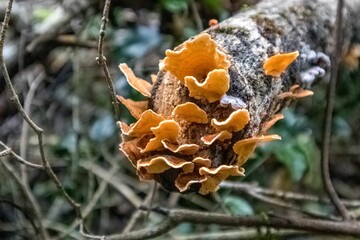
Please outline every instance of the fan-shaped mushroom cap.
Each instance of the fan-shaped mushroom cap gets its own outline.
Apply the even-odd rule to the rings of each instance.
[[[123,134],[127,135],[131,137],[140,137],[143,135],[151,132],[151,128],[154,127],[158,126],[160,122],[164,120],[164,117],[156,113],[151,110],[146,110],[146,111],[142,113],[139,119],[136,123],[130,125],[130,126],[120,121],[119,120],[118,124]]]
[[[176,142],[177,139],[180,132],[180,127],[179,125],[176,121],[172,120],[164,120],[156,127],[152,127],[151,130],[155,136],[154,138],[150,139],[150,140],[144,149],[141,150],[142,153],[155,150],[162,149],[163,147],[162,140],[167,140],[170,142]]]
[[[148,106],[148,101],[134,101],[130,99],[126,99],[121,96],[117,96],[118,100],[126,107],[134,118],[138,120],[143,112],[147,110]]]
[[[148,82],[135,76],[135,75],[131,69],[124,63],[123,63],[119,65],[120,70],[123,72],[127,80],[131,87],[132,87],[146,97],[151,97],[151,91],[152,85]]]
[[[208,73],[208,74],[204,82],[199,82],[195,77],[191,76],[187,76],[183,79],[185,79],[185,85],[189,91],[189,95],[197,99],[207,99],[211,103],[220,100],[223,95],[228,91],[230,82],[230,78],[226,70],[222,69],[215,69]]]
[[[281,136],[275,134],[274,135],[270,135],[260,136],[255,137],[241,140],[235,143],[233,147],[233,150],[238,156],[236,165],[240,166],[246,162],[246,161],[255,149],[256,145],[259,143],[271,141],[276,140],[281,140]]]
[[[196,173],[190,173],[186,174],[184,173],[180,173],[175,181],[175,185],[179,190],[180,192],[184,192],[189,189],[191,185],[198,183],[201,183],[207,180],[206,176],[201,176]]]
[[[314,94],[313,91],[305,89],[303,89],[300,85],[296,84],[290,88],[288,92],[285,92],[280,94],[276,96],[279,99],[287,98],[294,99],[301,98],[313,95]]]
[[[162,145],[167,149],[175,153],[181,154],[184,155],[192,155],[196,153],[199,149],[200,148],[199,145],[195,144],[185,144],[179,145],[171,142],[167,140],[162,140]]]
[[[202,182],[202,185],[199,191],[199,193],[205,195],[209,193],[210,192],[215,192],[219,187],[220,182],[224,180],[230,176],[244,176],[244,169],[237,166],[222,165],[216,168],[208,168],[204,167],[200,168],[199,173],[200,175],[205,176],[206,176],[206,180]]]
[[[210,159],[205,158],[201,157],[197,157],[195,158],[194,158],[192,162],[197,166],[200,167],[205,167],[210,168],[212,163]]]
[[[232,133],[229,132],[225,130],[223,131],[221,131],[221,132],[209,135],[204,136],[200,139],[205,143],[203,144],[209,145],[213,144],[216,140],[223,141],[227,139],[233,138],[232,137]]]
[[[227,70],[231,64],[227,59],[226,54],[219,50],[216,42],[212,40],[210,35],[206,33],[202,33],[194,38],[185,42],[184,45],[180,46],[178,50],[173,51],[169,50],[166,51],[166,57],[160,64],[160,70],[168,71],[173,75],[183,84],[185,83],[183,79],[187,76],[192,76],[200,82],[205,79],[208,73],[209,72],[215,69],[223,69]]]
[[[211,124],[217,131],[222,131],[226,130],[230,132],[235,132],[239,131],[244,128],[247,123],[248,123],[250,119],[249,112],[245,109],[238,109],[230,114],[230,116],[224,121],[219,121],[215,119],[212,119]]]
[[[264,72],[267,76],[268,75],[275,77],[280,77],[281,73],[294,61],[295,61],[299,54],[299,53],[300,52],[296,51],[294,52],[279,54],[277,54],[271,57],[266,60],[263,66]]]
[[[206,112],[199,107],[194,103],[190,102],[186,102],[175,107],[172,113],[175,119],[179,119],[197,123],[204,123],[204,124],[208,122],[208,120]]]
[[[136,162],[143,157],[140,151],[137,146],[137,139],[133,139],[135,140],[127,141],[123,141],[119,146],[119,148],[130,161],[132,164],[132,165],[136,167]]]
[[[264,123],[261,129],[261,133],[263,134],[267,132],[276,122],[284,118],[284,115],[280,114],[275,114],[270,120]]]
[[[194,168],[194,164],[193,163],[180,158],[175,157],[166,155],[164,156],[159,156],[151,158],[142,159],[137,162],[137,170],[139,170],[142,168],[146,169],[147,172],[151,174],[158,174],[163,172],[171,168],[179,169],[183,169],[184,173],[188,173],[192,172]]]

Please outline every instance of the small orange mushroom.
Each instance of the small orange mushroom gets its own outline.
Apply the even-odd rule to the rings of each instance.
[[[189,95],[197,99],[207,99],[211,103],[220,100],[223,95],[228,91],[230,84],[230,78],[226,70],[222,69],[216,69],[209,72],[204,82],[200,83],[195,77],[191,76],[187,76],[183,79],[185,79],[185,85],[189,91]]]
[[[187,41],[182,45],[178,47],[178,50],[172,51],[167,49],[165,58],[160,64],[160,70],[169,71],[173,75],[183,84],[185,83],[183,79],[187,76],[191,76],[200,82],[205,79],[208,73],[209,72],[215,69],[223,69],[227,71],[230,65],[230,64],[225,53],[219,50],[216,42],[212,40],[210,35],[206,33],[202,33],[192,39]]]
[[[226,131],[221,131],[221,132],[209,135],[204,136],[200,139],[205,143],[203,144],[209,145],[213,144],[216,140],[223,141],[227,139],[233,138],[232,137],[232,133],[229,132],[225,130]]]
[[[191,122],[199,123],[203,123],[204,124],[208,122],[208,118],[206,112],[199,107],[194,103],[190,102],[186,102],[186,103],[176,106],[173,111],[172,114],[175,118],[176,119],[180,119],[185,120]]]
[[[196,153],[199,149],[200,148],[199,145],[195,144],[184,144],[180,145],[169,142],[171,141],[166,140],[162,140],[162,145],[167,149],[175,153],[181,154],[184,155],[192,155]]]
[[[193,163],[180,158],[164,155],[166,156],[159,156],[150,158],[142,159],[137,162],[137,170],[139,170],[142,168],[146,169],[147,172],[151,174],[158,174],[163,172],[171,168],[178,169],[183,169],[184,173],[188,173],[192,172],[194,168],[194,164]]]
[[[267,59],[264,64],[263,67],[265,75],[269,75],[275,77],[280,77],[281,73],[294,61],[296,60],[299,55],[299,51],[295,51],[289,53],[277,54]]]
[[[126,107],[134,118],[138,120],[143,112],[148,109],[148,101],[134,101],[130,99],[126,99],[121,96],[117,96],[118,100]]]
[[[120,70],[123,72],[126,77],[127,80],[131,87],[132,87],[146,97],[151,97],[151,93],[152,85],[148,82],[135,76],[135,75],[131,69],[124,63],[123,63],[119,65]]]
[[[295,93],[294,93],[287,98],[294,98],[296,99],[305,97],[310,96],[311,96],[315,93],[313,91],[305,89],[303,89],[299,91]]]
[[[127,124],[120,121],[118,123],[123,134],[133,137],[140,137],[143,135],[151,132],[151,128],[154,127],[158,126],[160,122],[164,120],[164,117],[156,113],[151,110],[146,110],[146,111],[142,113],[139,119],[136,123],[132,124],[129,127]]]
[[[296,99],[305,97],[310,96],[314,94],[313,91],[305,89],[303,89],[300,85],[296,84],[290,88],[288,92],[284,92],[276,96],[279,99],[288,98],[292,99]]]
[[[144,149],[141,150],[142,153],[160,149],[164,148],[163,147],[162,139],[163,140],[167,140],[170,142],[176,142],[176,138],[177,139],[180,132],[180,127],[178,123],[176,121],[172,120],[165,120],[159,123],[159,125],[155,127],[152,127],[151,130],[155,136],[154,138],[150,139],[150,140]]]
[[[215,119],[212,119],[211,124],[217,131],[222,131],[226,130],[230,132],[235,132],[239,131],[244,128],[247,123],[248,123],[250,119],[249,112],[245,109],[238,109],[230,114],[230,116],[224,121],[219,121]]]
[[[281,136],[275,134],[274,135],[270,135],[260,136],[255,137],[241,140],[235,143],[233,147],[233,151],[238,155],[236,165],[240,166],[243,165],[250,156],[255,149],[257,144],[270,141],[277,140],[281,140]]]
[[[210,27],[218,25],[218,23],[219,23],[217,19],[210,19],[208,22],[208,26]]]

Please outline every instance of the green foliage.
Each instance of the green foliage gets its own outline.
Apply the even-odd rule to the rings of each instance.
[[[188,5],[187,0],[161,0],[161,5],[168,11],[174,13],[178,13],[187,9]]]
[[[49,16],[50,16],[53,11],[52,9],[46,8],[36,8],[33,12],[32,16],[33,20],[36,24],[38,22],[42,22]]]
[[[261,149],[268,154],[274,154],[276,160],[285,166],[288,171],[289,171],[292,181],[297,182],[303,180],[313,188],[318,188],[320,185],[319,169],[320,163],[320,152],[315,139],[308,120],[305,116],[295,112],[291,109],[287,109],[283,112],[285,117],[285,118],[279,121],[271,132],[278,134],[283,137],[281,141],[272,143],[271,146],[266,145]]]
[[[252,207],[249,202],[242,198],[237,196],[230,196],[232,195],[228,196],[224,199],[224,203],[227,208],[231,213],[231,214],[236,215],[242,216],[247,215],[253,215],[254,213],[254,211]]]

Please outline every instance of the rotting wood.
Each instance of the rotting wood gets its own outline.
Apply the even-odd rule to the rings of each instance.
[[[230,79],[230,88],[220,102],[190,97],[186,79],[177,79],[172,73],[165,71],[160,71],[157,76],[157,80],[152,89],[148,107],[153,111],[166,117],[170,116],[176,106],[188,102],[193,102],[208,114],[209,119],[224,121],[237,107],[246,109],[250,115],[250,120],[242,130],[233,134],[232,139],[215,143],[208,147],[200,142],[200,137],[214,133],[214,126],[185,122],[179,122],[181,130],[179,144],[191,143],[200,145],[199,153],[191,157],[183,157],[189,162],[195,157],[203,157],[211,160],[213,168],[219,168],[224,165],[232,166],[236,165],[237,154],[233,151],[233,147],[236,142],[243,139],[255,138],[260,140],[265,128],[269,128],[269,122],[273,122],[273,117],[296,98],[307,96],[313,93],[307,89],[319,77],[323,76],[330,66],[329,56],[333,49],[334,43],[333,34],[336,17],[336,1],[314,0],[296,0],[278,1],[265,1],[259,4],[255,8],[249,9],[204,31],[218,44],[218,48],[227,55],[230,65],[228,72]],[[296,61],[279,77],[265,76],[263,66],[265,61],[270,57],[280,53],[285,53],[299,51],[300,55]],[[343,37],[343,51],[345,54],[355,30],[359,27],[358,15],[360,7],[360,1],[348,1],[345,7]],[[177,190],[174,183],[181,174],[179,169],[170,169],[152,176],[169,190]],[[204,185],[206,181],[206,177],[195,174],[197,183]],[[167,150],[159,150],[152,155],[169,154]],[[235,107],[231,104],[223,107],[222,102],[235,102]],[[200,186],[196,186],[188,191],[198,191]],[[185,45],[181,45],[174,50],[179,52]],[[246,149],[245,153],[251,153],[253,149]],[[257,141],[253,145],[248,147],[255,148]],[[205,77],[196,77],[205,81]],[[151,155],[144,156],[150,159]],[[124,140],[128,140],[125,135]]]

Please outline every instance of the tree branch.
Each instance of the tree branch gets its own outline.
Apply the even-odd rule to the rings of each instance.
[[[167,216],[163,221],[156,226],[149,228],[125,234],[113,235],[106,237],[107,240],[138,239],[148,239],[159,236],[169,231],[177,226],[181,223],[185,223],[185,222],[197,224],[215,224],[223,226],[236,227],[270,227],[278,229],[289,229],[300,230],[310,232],[320,233],[328,235],[336,234],[354,236],[360,237],[360,224],[357,222],[337,222],[322,220],[316,220],[305,218],[282,218],[270,216],[253,216],[241,217],[212,213],[206,213],[190,210],[183,210],[175,209],[171,210],[160,208],[154,210],[162,214],[166,214]]]
[[[343,16],[342,12],[343,10],[344,0],[338,0],[337,12],[334,50],[332,58],[331,76],[330,83],[328,89],[326,112],[324,123],[323,138],[322,148],[321,155],[321,170],[323,183],[326,191],[335,207],[345,220],[348,220],[352,218],[344,205],[341,201],[332,183],[330,175],[329,166],[329,153],[331,133],[332,121],[336,92],[336,84],[338,76],[338,71],[342,50],[342,30]]]
[[[105,75],[106,80],[108,88],[109,88],[111,99],[114,111],[115,116],[115,120],[117,120],[119,116],[119,104],[117,99],[115,90],[111,76],[107,65],[106,58],[104,55],[104,41],[106,29],[108,22],[108,18],[111,1],[112,0],[106,0],[105,3],[103,11],[102,22],[99,34],[98,49],[98,56],[96,60],[102,69]]]
[[[37,135],[38,139],[39,150],[41,158],[42,165],[44,169],[48,176],[56,186],[62,195],[68,203],[75,211],[78,218],[81,218],[80,205],[73,200],[68,194],[65,190],[55,174],[45,156],[43,141],[43,129],[37,126],[27,114],[22,106],[14,88],[8,73],[6,65],[4,61],[3,54],[4,43],[6,34],[9,24],[13,0],[9,0],[7,6],[5,15],[0,34],[0,57],[1,71],[4,78],[7,86],[10,92],[10,98],[13,102],[25,121],[27,122]]]
[[[244,192],[253,191],[261,194],[279,198],[287,200],[304,201],[312,202],[316,202],[324,204],[330,204],[332,203],[330,199],[309,194],[298,193],[296,192],[276,190],[260,187],[256,184],[251,184],[238,182],[224,181],[220,186],[225,189],[230,189],[237,192]],[[349,200],[341,199],[341,201],[345,206],[350,207],[360,207],[360,201],[354,200]]]

